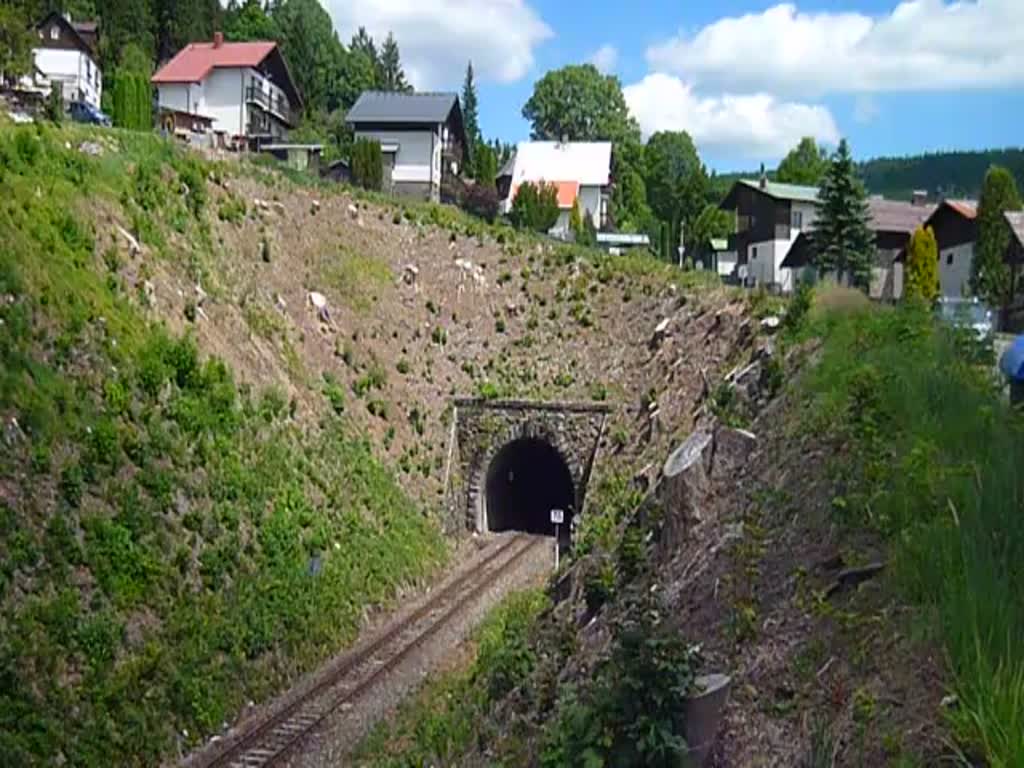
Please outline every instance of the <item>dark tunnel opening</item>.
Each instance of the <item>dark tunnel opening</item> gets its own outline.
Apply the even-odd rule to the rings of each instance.
[[[559,527],[559,539],[562,544],[568,543],[575,502],[574,486],[570,471],[559,452],[546,441],[534,438],[522,438],[509,443],[499,450],[492,460],[487,472],[485,493],[487,529],[493,532],[513,530],[536,534],[553,536],[555,531],[550,512],[554,509],[561,509],[564,513],[564,521]]]

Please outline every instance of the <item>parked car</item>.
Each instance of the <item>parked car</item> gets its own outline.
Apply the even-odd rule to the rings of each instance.
[[[112,126],[112,121],[110,117],[89,103],[80,101],[71,102],[69,111],[72,121],[108,127]]]
[[[953,327],[972,331],[979,341],[991,340],[994,333],[993,315],[990,309],[976,298],[955,298],[943,297],[938,300],[937,309],[938,315],[941,320]]]

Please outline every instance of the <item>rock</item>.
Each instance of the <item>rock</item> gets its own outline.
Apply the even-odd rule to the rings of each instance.
[[[352,219],[357,219],[359,215],[358,209],[355,205],[350,203],[347,207],[347,211]]]
[[[7,422],[4,427],[4,441],[9,446],[13,446],[23,440],[25,435],[17,419],[12,416]]]
[[[684,541],[689,530],[704,519],[701,510],[708,492],[709,465],[713,443],[713,434],[705,430],[698,430],[689,436],[668,458],[663,468],[659,496],[665,514],[661,545],[671,552]]]
[[[413,264],[406,264],[403,269],[402,278],[407,285],[414,285],[416,282],[419,274],[419,270],[417,266]]]
[[[116,228],[120,234],[124,237],[128,244],[130,255],[134,257],[141,254],[142,250],[141,246],[137,239],[129,232],[119,225],[117,225]]]
[[[208,295],[204,290],[198,282],[195,287],[196,297],[196,302],[197,306],[201,307],[205,302],[208,297]]]
[[[330,323],[330,315],[326,298],[323,294],[313,291],[309,293],[309,302],[317,311],[319,319],[324,323]]]
[[[101,156],[104,152],[103,147],[95,142],[87,141],[80,144],[78,148],[80,152],[92,156]]]
[[[143,282],[143,294],[148,305],[152,306],[155,302],[155,285],[148,279]]]
[[[757,443],[757,437],[752,433],[745,430],[720,425],[715,428],[712,474],[716,478],[725,478],[733,476],[745,466]]]
[[[278,309],[283,312],[287,309],[287,305],[285,300],[280,294],[276,294],[275,299],[275,303]]]
[[[316,215],[319,211],[321,207],[321,204],[319,200],[314,199],[311,204],[311,215]]]
[[[655,328],[649,344],[650,348],[653,349],[657,348],[669,334],[668,332],[668,328],[671,322],[671,318],[665,318],[659,322]]]
[[[773,316],[768,316],[762,319],[760,324],[761,328],[771,332],[773,332],[779,328],[781,324],[781,320],[778,316],[772,315]]]

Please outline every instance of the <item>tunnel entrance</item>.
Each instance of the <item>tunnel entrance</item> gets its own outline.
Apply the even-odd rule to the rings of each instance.
[[[568,543],[572,518],[575,511],[575,488],[569,468],[560,453],[545,440],[534,438],[519,438],[503,446],[494,457],[487,471],[485,493],[487,530],[494,532],[514,530],[543,535],[554,535],[554,527],[550,521],[551,509],[563,509],[565,522],[559,528],[560,540]]]

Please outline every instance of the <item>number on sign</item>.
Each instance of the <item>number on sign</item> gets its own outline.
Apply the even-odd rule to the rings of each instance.
[[[562,524],[564,520],[564,511],[560,509],[552,509],[550,515],[551,513],[551,522],[554,524]]]

